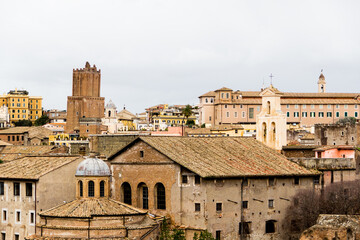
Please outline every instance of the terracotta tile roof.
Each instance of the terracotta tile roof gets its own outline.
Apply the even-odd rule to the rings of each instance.
[[[215,97],[215,92],[214,91],[210,91],[206,93],[198,97]]]
[[[0,146],[8,146],[13,145],[13,144],[0,140]]]
[[[21,134],[27,132],[32,128],[30,127],[11,127],[13,128],[9,128],[2,130],[0,130],[0,134]]]
[[[31,179],[36,180],[49,172],[69,163],[79,159],[84,159],[79,156],[61,155],[53,156],[47,155],[49,156],[28,156],[12,161],[6,163],[0,164],[0,178],[11,179]]]
[[[232,91],[232,89],[226,87],[222,87],[222,88],[215,90],[215,92],[220,91]]]
[[[322,146],[314,149],[314,151],[324,151],[332,149],[345,150],[355,150],[355,146],[349,145],[325,145],[327,146]]]
[[[252,138],[238,137],[192,138],[194,137],[148,137],[144,136],[135,140],[131,143],[141,140],[148,144],[177,163],[194,172],[202,177],[226,177],[257,176],[271,176],[312,175],[317,174],[317,172],[306,169],[290,161],[284,156],[256,140]],[[109,158],[110,161],[128,147],[125,147]]]
[[[126,109],[124,109],[118,113],[117,114],[118,119],[125,120],[133,120],[137,118],[138,117]]]
[[[143,215],[147,213],[146,211],[133,207],[124,203],[119,202],[111,199],[103,198],[86,198],[82,199],[77,199],[67,203],[63,204],[42,212],[39,214],[40,216],[63,217],[89,218],[95,216],[108,216],[131,215]]]
[[[41,126],[39,127],[33,127],[29,129],[29,137],[30,139],[34,138],[38,138],[42,139],[47,138],[54,133],[50,130]]]
[[[9,161],[17,159],[25,156],[34,155],[39,155],[43,154],[50,153],[58,148],[57,146],[44,145],[30,146],[26,146],[13,145],[9,146],[5,146],[1,151],[0,149],[0,160],[7,161]]]

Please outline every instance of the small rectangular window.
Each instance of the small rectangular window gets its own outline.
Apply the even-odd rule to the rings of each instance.
[[[6,240],[6,233],[3,233],[2,231],[1,236],[1,240]]]
[[[313,179],[313,181],[314,185],[318,185],[320,182],[320,177],[319,176],[315,176]]]
[[[20,183],[18,182],[14,182],[13,187],[14,185],[14,196],[20,196]]]
[[[188,176],[186,175],[182,175],[182,182],[183,184],[187,184],[188,182]]]
[[[16,216],[15,214],[16,220],[15,218],[16,222],[19,222],[17,223],[21,222],[21,212],[20,211],[16,211]]]
[[[252,119],[254,118],[254,108],[249,108],[249,118]]]
[[[289,117],[290,117],[290,112],[286,112],[286,116]]]
[[[243,201],[242,203],[242,207],[243,209],[247,209],[248,207],[248,201]]]
[[[195,203],[195,211],[198,212],[201,210],[201,206],[200,203]]]
[[[200,177],[201,176],[195,175],[195,176],[195,184],[200,184],[200,180],[201,182]]]
[[[299,177],[295,177],[294,179],[294,183],[295,185],[299,185],[300,181],[300,178]]]
[[[0,182],[0,195],[4,195],[4,182]]]
[[[222,231],[218,230],[216,232],[216,240],[221,240],[221,232]]]
[[[144,156],[144,151],[140,151],[140,157],[143,158]]]
[[[19,234],[15,234],[15,240],[19,240]]]
[[[251,222],[243,222],[241,223],[240,221],[239,226],[239,232],[240,236],[242,234],[251,234]]]
[[[268,181],[268,185],[270,186],[274,186],[275,184],[275,178],[269,178]]]
[[[336,112],[336,118],[339,118],[340,117],[340,113],[338,112]]]
[[[26,196],[32,196],[32,183],[26,183]]]
[[[3,210],[2,213],[2,221],[5,222],[7,221],[7,210]]]
[[[217,212],[221,212],[222,210],[222,203],[216,203],[216,210]]]
[[[30,224],[34,224],[35,222],[35,213],[34,212],[30,212]]]
[[[274,208],[274,201],[275,200],[271,199],[269,200],[268,201],[268,207],[270,208]]]

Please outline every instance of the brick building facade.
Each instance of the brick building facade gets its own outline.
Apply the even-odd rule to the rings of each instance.
[[[104,98],[100,97],[101,71],[97,69],[95,65],[92,68],[87,61],[85,67],[85,68],[73,70],[73,79],[72,96],[68,96],[67,109],[67,120],[65,132],[68,133],[78,133],[82,136],[87,136],[90,134],[97,134],[101,133],[101,120],[104,116]]]

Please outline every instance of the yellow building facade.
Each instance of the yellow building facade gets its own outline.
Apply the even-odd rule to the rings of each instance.
[[[30,120],[34,122],[42,116],[42,97],[38,96],[29,96],[27,90],[20,90],[14,89],[16,90],[11,90],[6,94],[0,96],[0,106],[7,106],[9,111],[10,119],[11,124],[20,120]]]

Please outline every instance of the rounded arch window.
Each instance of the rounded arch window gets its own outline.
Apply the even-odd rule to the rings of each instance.
[[[155,186],[155,195],[156,205],[157,209],[166,209],[166,194],[164,185],[161,183],[157,183]]]
[[[137,197],[138,201],[138,205],[140,208],[147,209],[149,208],[148,203],[149,197],[148,192],[148,188],[146,184],[142,182],[138,184],[137,191],[138,196]]]
[[[122,185],[121,189],[122,195],[122,201],[127,204],[131,205],[132,203],[132,196],[131,187],[129,183],[128,182],[124,182]]]
[[[100,184],[100,197],[104,197],[105,195],[105,181],[101,181]]]
[[[81,181],[78,182],[79,186],[79,196],[82,197],[83,197],[83,182]]]
[[[95,193],[94,188],[94,182],[93,181],[89,181],[88,184],[88,197],[94,197],[94,191]]]

